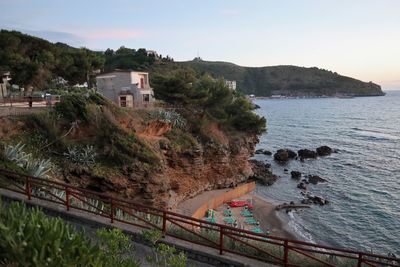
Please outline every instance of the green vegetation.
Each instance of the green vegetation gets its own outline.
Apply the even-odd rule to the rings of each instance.
[[[161,55],[157,57],[153,54],[148,54],[145,48],[141,48],[137,50],[128,48],[123,46],[115,51],[111,49],[107,49],[104,53],[105,59],[105,67],[104,65],[106,71],[117,69],[126,69],[143,70],[147,70],[153,66],[157,61],[164,62],[171,62],[174,60],[168,56],[164,58]]]
[[[153,78],[153,84],[155,93],[155,97],[173,105],[182,108],[181,112],[190,125],[195,133],[201,133],[201,125],[208,122],[216,122],[230,129],[234,129],[245,132],[260,134],[266,130],[266,120],[252,112],[253,106],[248,100],[232,91],[224,84],[223,80],[215,80],[206,74],[202,75],[198,75],[193,71],[189,69],[183,69],[166,75],[158,75]]]
[[[70,85],[74,85],[78,83],[90,82],[90,75],[94,70],[102,68],[104,64],[104,59],[101,53],[88,50],[84,48],[77,49],[64,44],[59,43],[53,44],[45,40],[14,31],[0,30],[0,70],[9,70],[12,74],[12,82],[26,88],[31,86],[41,89],[47,89],[50,85],[54,84],[57,77],[61,77],[67,81]]]
[[[273,94],[280,94],[292,96],[320,96],[324,95],[331,96],[337,94],[355,95],[359,96],[376,95],[382,95],[383,93],[380,86],[371,82],[365,82],[337,74],[338,73],[314,67],[310,68],[291,66],[250,67],[244,67],[226,62],[214,62],[198,60],[192,60],[194,61],[178,62],[183,66],[192,68],[202,73],[208,73],[216,77],[223,77],[228,80],[233,80],[237,81],[238,90],[246,94],[253,94],[257,96],[269,96]]]
[[[173,246],[168,245],[163,243],[159,243],[159,241],[162,237],[162,233],[157,230],[142,230],[142,236],[146,241],[150,242],[154,249],[154,256],[147,257],[147,261],[150,263],[156,264],[157,266],[161,266],[165,267],[169,266],[174,267],[183,267],[187,266],[187,257],[185,253],[181,252],[177,253],[176,248]]]
[[[2,157],[8,161],[12,162],[22,169],[25,173],[35,177],[39,177],[43,178],[47,177],[47,175],[51,170],[53,166],[49,159],[39,159],[35,158],[29,153],[25,153],[24,150],[25,145],[19,143],[15,145],[6,145],[2,152]]]
[[[102,254],[100,249],[95,245],[82,233],[76,231],[70,226],[66,224],[60,219],[46,217],[44,213],[37,208],[30,210],[20,203],[15,202],[6,207],[2,206],[0,210],[0,264],[7,266],[101,266],[105,266],[102,262],[106,255]]]

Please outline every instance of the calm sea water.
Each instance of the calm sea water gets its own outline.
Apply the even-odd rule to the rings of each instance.
[[[303,162],[293,160],[284,166],[274,164],[272,156],[256,155],[257,159],[272,163],[273,172],[282,177],[271,187],[260,186],[257,193],[277,202],[299,201],[303,198],[296,186],[298,182],[290,178],[290,174],[285,174],[282,169],[297,170],[307,174],[316,174],[328,179],[329,182],[309,186],[309,192],[325,197],[332,202],[328,206],[316,206],[290,215],[289,226],[310,241],[331,245],[384,253],[392,252],[400,257],[400,91],[390,91],[383,97],[372,97],[348,99],[295,99],[273,100],[257,100],[256,102],[261,108],[256,112],[268,118],[268,132],[262,136],[258,148],[264,148],[274,152],[280,148],[289,148],[296,151],[302,148],[314,149],[319,146],[324,145],[339,149],[340,153]]]

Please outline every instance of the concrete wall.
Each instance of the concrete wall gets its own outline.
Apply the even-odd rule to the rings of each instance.
[[[219,196],[211,199],[209,200],[196,210],[192,215],[192,217],[198,219],[202,219],[205,215],[208,209],[215,209],[222,205],[224,203],[232,200],[233,199],[240,197],[252,191],[256,188],[256,184],[255,182],[251,182],[239,186],[234,189]]]
[[[104,96],[118,104],[119,104],[119,95],[121,91],[129,91],[133,95],[133,99],[134,105],[138,104],[143,103],[143,94],[149,94],[149,102],[156,100],[152,97],[153,91],[150,87],[147,73],[133,72],[112,72],[104,75],[100,75],[96,78],[97,86],[97,91]],[[145,79],[144,89],[139,89],[137,85],[138,83],[140,86],[140,77]]]

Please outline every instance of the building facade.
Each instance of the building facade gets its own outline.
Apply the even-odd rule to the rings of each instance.
[[[111,72],[101,74],[96,77],[97,91],[105,97],[113,101],[121,107],[136,107],[145,106],[155,101],[153,90],[150,86],[149,81],[149,75],[147,72],[143,72],[127,70],[116,70]]]
[[[236,81],[225,80],[225,83],[228,88],[234,91],[236,90]]]

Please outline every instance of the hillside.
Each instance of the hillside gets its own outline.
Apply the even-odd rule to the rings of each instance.
[[[340,75],[335,72],[325,70],[314,67],[310,68],[291,66],[248,67],[239,66],[232,63],[224,62],[215,62],[199,60],[192,60],[194,61],[178,62],[183,66],[191,67],[197,71],[209,73],[215,77],[223,77],[228,80],[237,80],[237,89],[246,94],[254,94],[257,96],[269,96],[273,94],[278,94],[294,96],[318,96],[325,95],[329,96],[338,95],[371,96],[384,95],[380,86],[371,82],[365,82],[352,78]]]
[[[46,40],[31,36],[15,31],[0,30],[0,71],[4,70],[11,71],[12,82],[24,87],[42,90],[60,88],[60,84],[56,82],[60,76],[71,86],[87,82],[90,87],[94,85],[94,74],[95,70],[131,69],[151,71],[152,75],[168,73],[177,69],[189,67],[201,73],[207,72],[216,77],[223,77],[228,80],[236,80],[239,91],[246,94],[254,94],[258,96],[269,96],[273,94],[281,94],[295,96],[347,95],[364,96],[383,95],[380,85],[364,82],[329,71],[314,67],[310,68],[291,66],[243,67],[227,62],[212,62],[200,60],[181,62],[173,62],[172,58],[168,56],[164,57],[160,55],[148,54],[145,48],[135,49],[127,48],[123,46],[116,50],[108,49],[104,52],[94,51],[84,48],[74,48],[62,43],[51,43]]]

